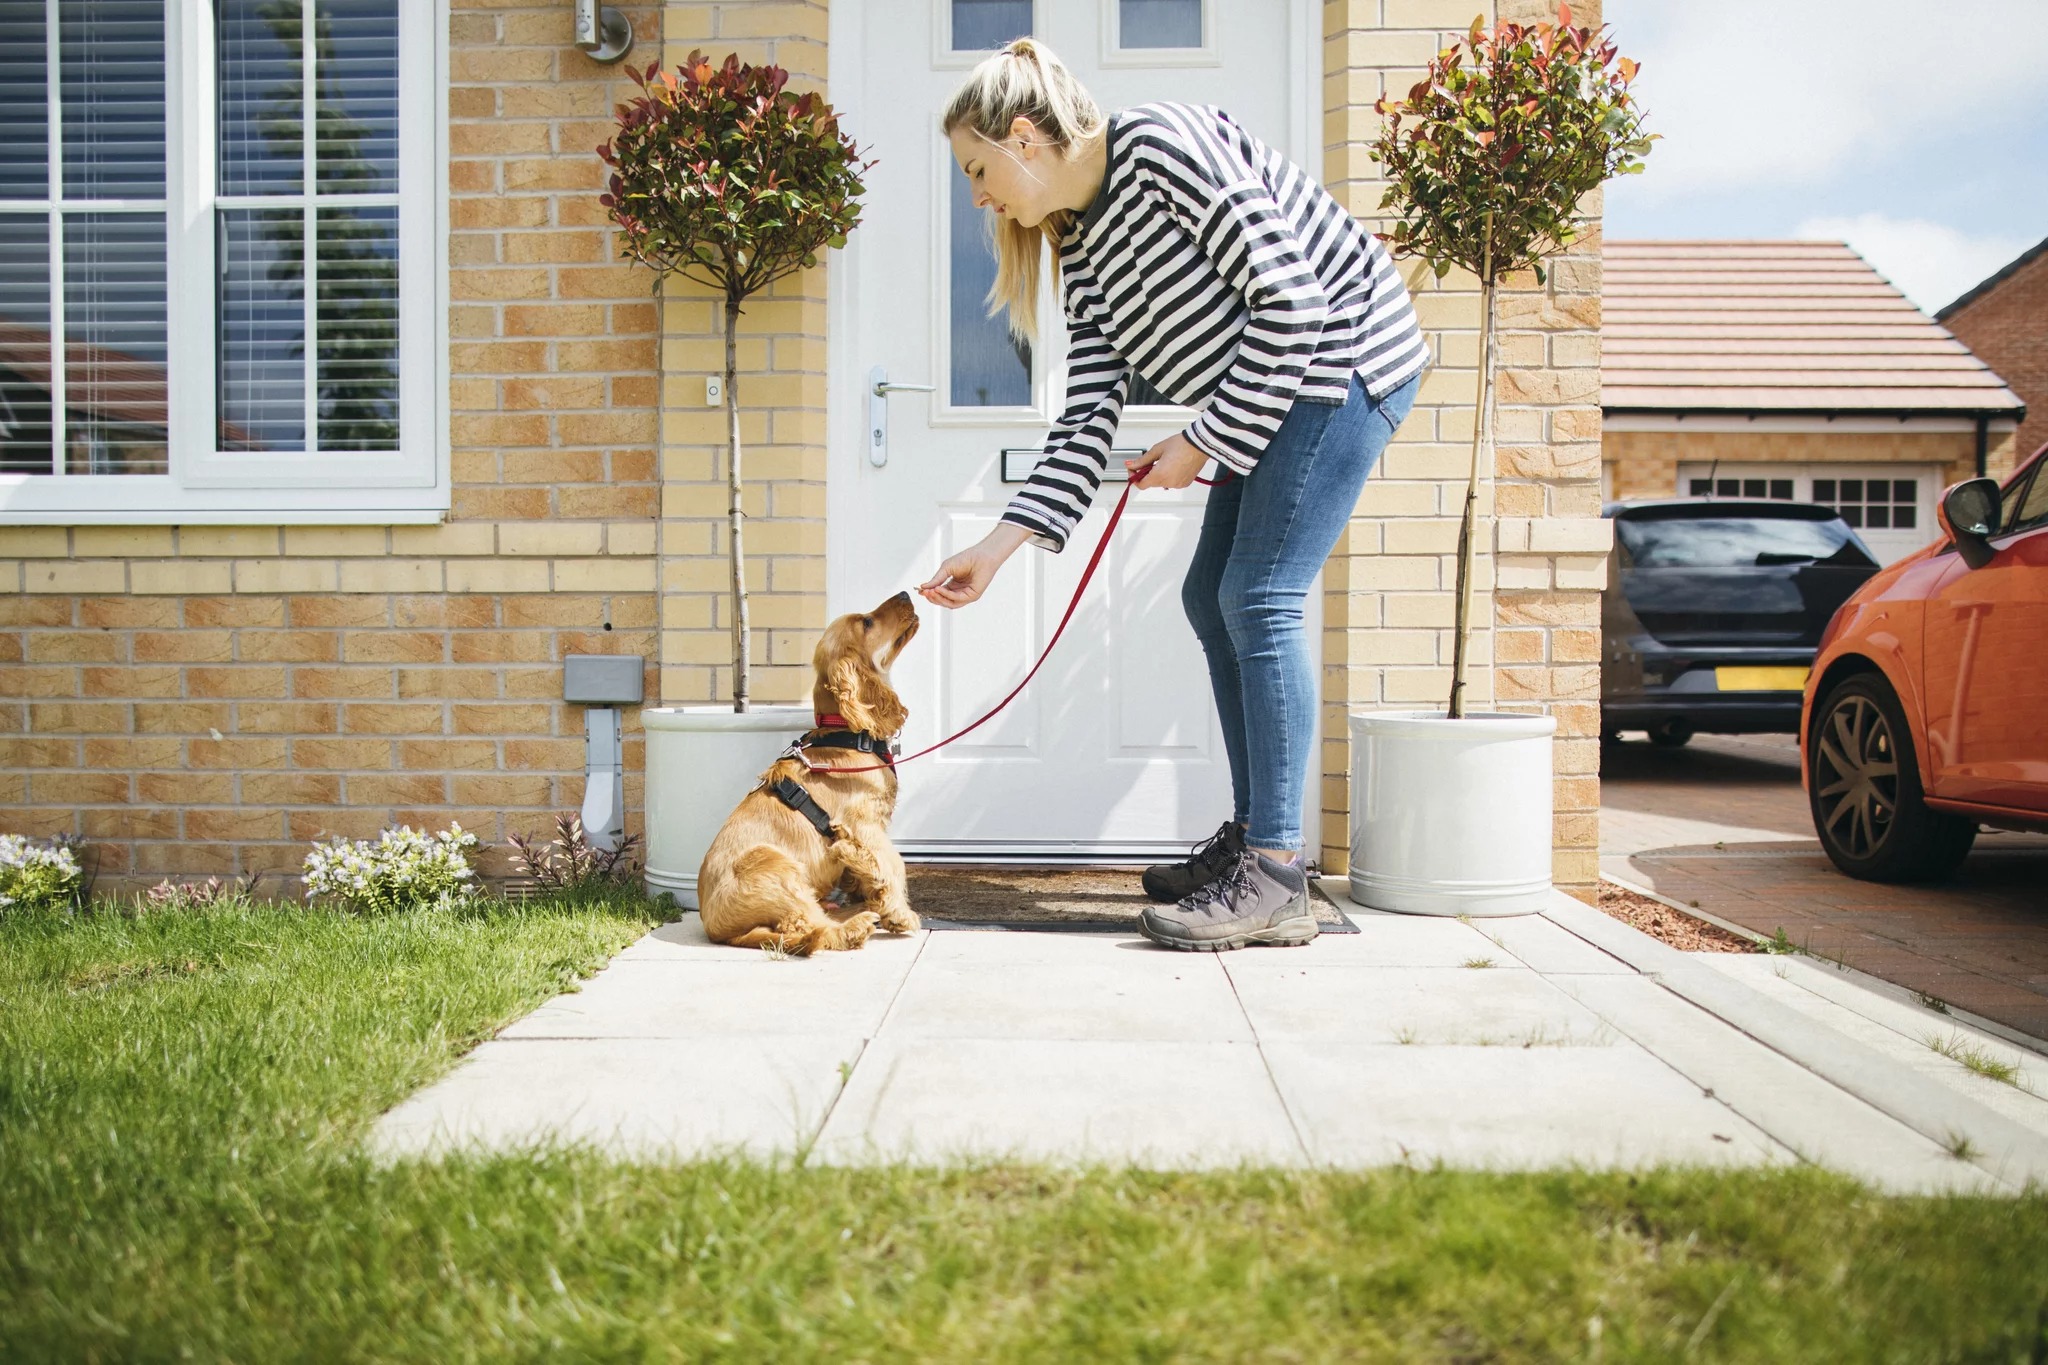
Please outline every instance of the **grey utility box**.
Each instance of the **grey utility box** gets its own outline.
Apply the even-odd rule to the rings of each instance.
[[[644,658],[636,655],[602,655],[572,654],[565,656],[564,700],[571,703],[594,705],[640,704],[644,698]]]
[[[616,706],[640,704],[644,699],[643,674],[645,660],[639,655],[571,655],[565,656],[564,701],[586,706],[586,791],[580,814],[587,841],[594,847],[607,850],[617,849],[624,835],[622,736]]]

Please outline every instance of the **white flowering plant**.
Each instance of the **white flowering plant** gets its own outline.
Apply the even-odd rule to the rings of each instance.
[[[71,908],[80,904],[84,873],[73,849],[61,843],[49,846],[36,844],[22,836],[0,833],[0,912]]]
[[[355,913],[373,914],[455,906],[472,900],[478,893],[474,872],[464,854],[480,841],[453,822],[447,830],[435,835],[406,826],[381,831],[375,843],[337,837],[325,844],[316,844],[305,860],[303,870],[307,900],[328,899]]]

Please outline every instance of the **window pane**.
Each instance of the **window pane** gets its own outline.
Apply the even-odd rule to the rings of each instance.
[[[52,473],[49,244],[47,216],[0,215],[0,473]]]
[[[949,396],[955,406],[1028,405],[1031,401],[1031,347],[1010,338],[1005,313],[987,317],[985,299],[997,273],[992,246],[985,236],[990,215],[973,205],[971,188],[965,175],[948,174],[951,196],[950,334],[951,340]]]
[[[164,198],[166,166],[165,107],[165,4],[160,0],[67,0],[60,8],[60,40],[64,192],[67,198]]]
[[[398,312],[397,209],[320,210],[316,229],[318,448],[322,450],[393,450],[398,446]]]
[[[1195,48],[1203,45],[1201,0],[1120,0],[1120,46],[1126,49],[1162,48]]]
[[[218,215],[218,438],[222,450],[304,450],[306,410],[303,281],[303,211],[293,208],[273,210],[221,210]]]
[[[1790,479],[1784,480],[1771,480],[1769,487],[1769,497],[1773,500],[1782,500],[1789,501],[1794,500],[1793,483]]]
[[[46,11],[42,0],[0,0],[0,127],[7,131],[0,139],[0,198],[42,199],[48,197],[48,100],[46,54]]]
[[[980,50],[996,48],[1017,37],[1032,35],[1032,0],[952,0],[952,48],[957,51]]]
[[[316,7],[316,176],[321,192],[390,193],[397,189],[397,104],[399,61],[396,0],[318,0]]]
[[[65,400],[65,471],[72,474],[160,474],[168,472],[165,222],[161,214],[68,214],[64,220]]]
[[[300,10],[297,3],[282,5],[272,0],[216,0],[216,41],[218,72],[218,142],[220,193],[227,195],[297,192],[302,186],[302,71],[300,63]]]

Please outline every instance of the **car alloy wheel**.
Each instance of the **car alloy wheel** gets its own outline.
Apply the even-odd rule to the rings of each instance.
[[[1886,717],[1870,698],[1853,694],[1842,697],[1824,719],[1817,734],[1816,791],[1826,834],[1852,859],[1871,858],[1889,836],[1898,807],[1899,771],[1895,741]]]

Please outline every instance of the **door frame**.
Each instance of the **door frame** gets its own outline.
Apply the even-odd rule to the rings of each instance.
[[[844,570],[857,546],[851,529],[831,514],[846,480],[866,457],[867,366],[857,358],[841,364],[835,352],[853,334],[860,304],[856,273],[843,250],[826,253],[826,615],[859,609],[845,601]],[[1287,145],[1279,149],[1321,184],[1326,184],[1326,151],[1321,142],[1323,71],[1322,0],[1281,0],[1288,24],[1289,79],[1299,95],[1289,111]],[[901,5],[905,0],[835,0],[828,12],[827,53],[844,54],[827,81],[828,98],[847,124],[845,131],[859,144],[858,116],[865,105],[868,74],[851,55],[860,51],[862,27],[870,6]],[[1323,571],[1318,570],[1305,603],[1304,624],[1316,676],[1316,740],[1306,774],[1302,818],[1305,850],[1319,850],[1322,846],[1324,655]],[[1089,514],[1065,553],[1087,553],[1100,526],[1101,512],[1092,506]],[[1114,0],[1097,0],[1101,6],[1098,42],[1106,53],[1113,40]],[[1215,64],[1212,52],[1165,54],[1159,67]],[[1006,855],[1005,861],[1073,863],[1076,857],[1042,853]],[[927,0],[932,34],[945,22],[950,0]],[[1084,861],[1106,864],[1132,861],[1135,855],[1086,854]],[[1042,377],[1033,381],[1050,389],[1055,367],[1049,356]],[[1042,284],[1040,307],[1057,306],[1057,299]],[[1205,23],[1213,20],[1213,3],[1204,0]],[[944,202],[940,187],[933,188],[934,205]],[[932,310],[937,317],[939,289],[933,289]],[[958,67],[963,75],[974,63],[962,60]],[[1114,487],[1106,483],[1097,503]],[[970,418],[957,425],[979,425]],[[1064,355],[1056,367],[1064,374]],[[1021,552],[1042,552],[1026,545]]]

